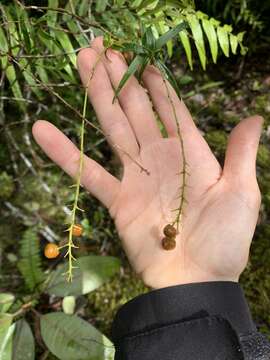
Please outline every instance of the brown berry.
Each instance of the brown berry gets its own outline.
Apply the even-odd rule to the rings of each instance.
[[[168,224],[164,227],[163,232],[166,237],[168,237],[175,238],[177,234],[177,230],[170,224]]]
[[[176,246],[176,241],[172,238],[168,237],[164,237],[162,240],[162,245],[163,249],[167,250],[171,250],[175,248]]]
[[[73,236],[74,236],[78,237],[82,235],[83,229],[81,225],[79,224],[75,224],[74,226],[73,224],[72,231]]]
[[[52,243],[48,243],[45,247],[44,251],[44,255],[49,259],[56,258],[59,254],[59,249],[57,245]]]

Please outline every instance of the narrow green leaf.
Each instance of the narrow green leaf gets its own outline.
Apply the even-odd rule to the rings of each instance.
[[[43,83],[47,84],[49,82],[48,75],[44,67],[44,63],[43,59],[39,59],[36,63],[36,71],[38,76],[42,82]]]
[[[70,31],[76,34],[77,35],[73,35],[74,40],[78,43],[80,47],[87,47],[89,46],[89,42],[86,36],[85,36],[81,33],[78,34],[79,30],[77,25],[74,20],[69,20],[67,23],[67,25]]]
[[[34,339],[30,326],[23,318],[15,323],[15,331],[13,341],[12,360],[34,360],[35,358],[35,346]]]
[[[82,17],[86,15],[89,8],[89,0],[81,0],[79,3],[78,15]]]
[[[88,293],[96,289],[118,272],[120,267],[120,261],[116,258],[108,256],[91,256],[80,257],[75,264],[79,267],[74,269],[73,282],[67,283],[63,273],[67,271],[67,264],[61,264],[56,270],[52,272],[46,289],[44,290],[52,295],[63,296],[74,295],[74,296]]]
[[[101,333],[89,323],[74,315],[68,315],[61,312],[47,314],[42,316],[40,321],[41,335],[46,345],[51,352],[61,360],[85,360],[113,360],[115,351],[113,345],[106,336]]]
[[[158,39],[156,41],[156,49],[159,49],[163,47],[169,40],[173,39],[176,35],[188,27],[186,22],[183,22],[177,25],[172,29],[167,32]]]
[[[159,31],[161,35],[165,34],[168,30],[169,32],[169,27],[166,23],[165,21],[159,21],[158,24],[158,28],[161,30]],[[173,44],[172,40],[169,40],[166,45],[167,45],[167,50],[169,57],[171,57],[173,53]],[[181,34],[183,31],[180,32],[180,33]]]
[[[217,34],[220,46],[222,50],[226,57],[229,57],[229,38],[228,33],[224,27],[218,27],[217,30]]]
[[[63,31],[56,30],[55,33],[57,39],[61,45],[65,53],[68,53],[68,55],[67,55],[69,58],[74,67],[76,68],[76,54],[74,53],[74,49],[69,38],[67,34]]]
[[[53,10],[48,10],[47,15],[47,23],[49,27],[54,27],[57,21],[57,17],[58,15],[57,11]],[[59,7],[59,3],[58,0],[48,0],[48,7],[52,9],[57,9]],[[53,30],[51,30],[52,34],[53,36]]]
[[[206,65],[206,54],[204,40],[201,25],[198,19],[195,15],[188,15],[187,18],[188,22],[190,26],[195,43],[199,56],[202,67],[205,71]]]
[[[229,35],[231,48],[233,54],[236,54],[237,53],[238,41],[237,36],[236,36],[232,34]]]
[[[96,9],[95,9],[97,13],[101,13],[105,11],[108,4],[108,0],[99,0],[97,1],[96,2]]]
[[[169,69],[165,64],[158,60],[156,60],[155,63],[156,66],[158,67],[162,74],[165,79],[169,81],[169,82],[172,86],[174,89],[176,93],[179,98],[180,99],[181,99],[180,90],[177,82],[174,76]]]
[[[23,237],[21,241],[20,254],[20,259],[18,263],[18,267],[23,276],[27,286],[32,292],[44,279],[44,274],[41,267],[41,263],[39,241],[37,234],[33,229],[30,228],[24,232]]]
[[[187,32],[184,30],[179,33],[180,38],[186,54],[188,60],[188,64],[189,64],[191,70],[193,70],[192,54],[190,42]]]
[[[4,313],[7,312],[10,307],[14,301],[15,298],[13,294],[9,293],[1,293],[0,296],[0,313]]]
[[[135,74],[136,71],[140,69],[138,68],[143,65],[144,61],[144,57],[140,55],[137,55],[133,60],[129,66],[127,70],[120,81],[120,82],[116,90],[115,89],[115,94],[113,99],[113,103],[118,96],[120,92],[130,77]]]
[[[155,40],[151,27],[147,27],[149,28],[146,28],[145,33],[143,35],[142,40],[142,44],[144,47],[152,50],[155,49]]]
[[[25,58],[21,58],[23,59],[20,59],[21,70],[25,79],[27,84],[31,87],[32,92],[36,95],[38,99],[41,99],[41,91],[40,93],[38,86],[37,88],[37,83],[33,75],[32,76],[32,71],[30,66],[26,59]]]
[[[208,39],[210,47],[212,58],[214,63],[216,63],[217,59],[218,51],[218,43],[216,31],[214,26],[210,20],[204,18],[203,20],[202,18],[202,25],[205,33]]]

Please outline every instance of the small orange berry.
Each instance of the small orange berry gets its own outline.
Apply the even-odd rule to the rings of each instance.
[[[49,259],[56,258],[59,254],[59,249],[57,245],[52,243],[48,243],[45,247],[44,251],[44,255]]]
[[[83,229],[81,225],[79,224],[75,224],[74,226],[73,224],[72,231],[73,236],[74,236],[78,237],[82,235]]]

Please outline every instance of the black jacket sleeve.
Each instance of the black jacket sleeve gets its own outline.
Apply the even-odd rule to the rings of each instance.
[[[270,360],[270,344],[265,336],[257,332],[256,327],[252,320],[250,312],[242,290],[239,284],[234,282],[220,281],[222,282],[206,282],[175,286],[154,290],[133,299],[120,308],[115,317],[112,327],[112,338],[116,351],[115,360],[244,360]]]

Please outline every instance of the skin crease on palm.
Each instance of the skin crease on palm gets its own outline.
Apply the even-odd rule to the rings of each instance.
[[[181,177],[177,174],[181,169],[182,156],[171,105],[168,99],[166,88],[158,71],[150,65],[143,75],[143,88],[134,77],[130,79],[121,92],[118,100],[112,105],[113,87],[117,86],[127,67],[122,54],[108,49],[107,56],[98,62],[88,88],[89,98],[97,114],[101,127],[113,149],[117,154],[123,167],[122,179],[115,178],[96,162],[85,156],[82,185],[106,206],[114,220],[125,251],[133,268],[152,289],[195,282],[214,281],[237,281],[248,260],[250,246],[257,222],[261,199],[260,191],[256,179],[256,157],[263,121],[260,116],[254,116],[241,121],[233,130],[229,137],[225,160],[224,168],[221,167],[194,123],[184,103],[177,98],[175,93],[169,84],[170,94],[175,106],[183,138],[190,175],[187,179],[186,195],[188,202],[185,207],[179,234],[176,238],[176,248],[168,252],[161,247],[164,226],[173,220],[176,213],[171,211],[179,206],[178,196]],[[36,141],[50,158],[73,178],[78,169],[79,149],[59,130],[48,121],[38,120],[33,127],[33,134]],[[86,87],[92,69],[103,48],[102,38],[98,37],[91,44],[91,48],[83,49],[78,56],[78,68],[82,81]],[[153,107],[165,126],[168,136],[162,137],[153,112]],[[149,171],[150,175],[140,169],[134,159]]]

